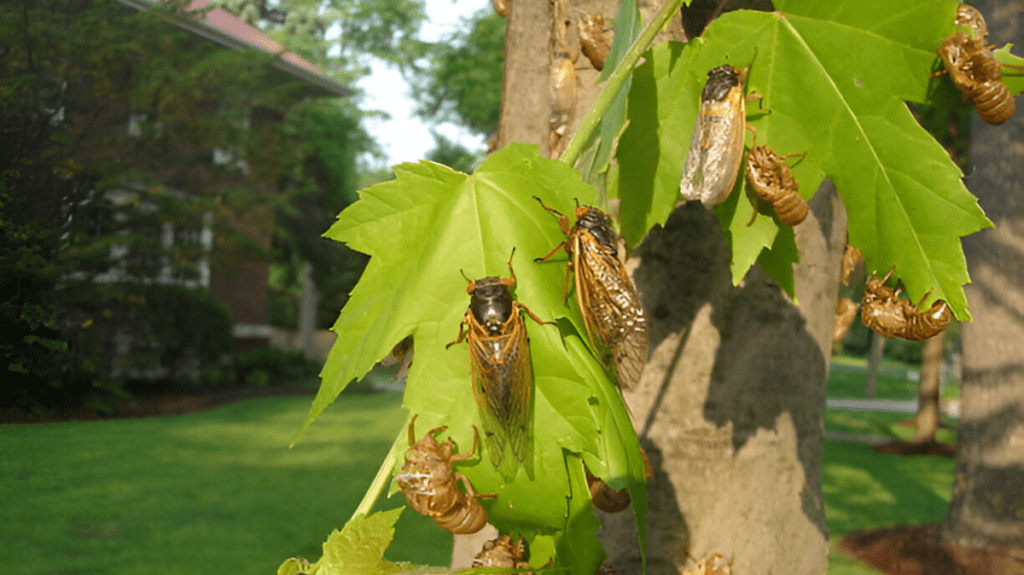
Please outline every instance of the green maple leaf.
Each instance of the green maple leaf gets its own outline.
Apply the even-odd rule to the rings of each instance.
[[[525,316],[534,373],[531,445],[532,477],[521,467],[514,481],[506,482],[484,454],[458,464],[457,470],[467,476],[478,493],[497,493],[499,497],[481,502],[489,510],[489,521],[503,533],[544,534],[563,532],[569,523],[583,523],[579,501],[584,501],[591,517],[588,494],[571,486],[585,480],[579,458],[614,488],[628,487],[632,496],[641,542],[645,537],[645,478],[637,440],[621,397],[585,343],[585,328],[574,298],[562,300],[566,258],[534,262],[564,240],[556,219],[532,197],[569,214],[576,198],[583,204],[592,203],[596,192],[570,166],[538,156],[536,147],[514,144],[494,153],[470,176],[427,161],[395,167],[397,179],[360,191],[360,200],[345,210],[326,235],[372,257],[332,330],[338,335],[321,375],[323,381],[303,430],[355,379],[362,376],[408,334],[414,337],[414,358],[407,380],[403,404],[416,417],[416,438],[443,424],[449,427],[438,439],[452,438],[460,452],[471,448],[474,425],[482,429],[470,382],[470,361],[465,343],[445,348],[456,336],[470,300],[461,271],[472,279],[509,275],[507,265],[512,249],[517,285],[511,290],[515,298],[545,321],[557,320],[557,325],[538,325]],[[574,552],[556,555],[556,565],[570,566],[599,562],[603,552],[592,530],[565,534],[551,548],[571,548]],[[407,434],[402,430],[378,478],[387,479],[408,446]],[[549,557],[530,557],[542,565]],[[568,454],[577,463],[567,466]]]
[[[791,163],[803,197],[809,199],[825,176],[832,178],[848,210],[850,243],[863,251],[867,271],[885,273],[893,264],[914,301],[930,290],[929,300],[945,299],[959,319],[970,319],[961,285],[969,281],[959,238],[991,225],[960,180],[962,175],[943,150],[913,118],[903,101],[924,102],[955,101],[959,96],[946,78],[930,78],[937,61],[936,50],[953,28],[956,1],[915,0],[897,4],[878,0],[856,3],[791,1],[776,2],[777,13],[734,11],[711,23],[703,37],[686,44],[664,43],[651,50],[635,73],[629,108],[629,124],[618,147],[622,230],[630,245],[638,242],[652,225],[664,223],[679,198],[679,182],[707,71],[726,62],[740,68],[752,62],[745,92],[761,94],[761,107],[747,105],[748,122],[757,129],[757,144],[768,144],[780,154],[806,152],[805,158]],[[739,177],[731,198],[716,209],[733,250],[733,280],[738,281],[759,257],[767,270],[785,270],[797,257],[793,242],[776,242],[777,226],[771,218],[760,216],[752,227],[745,226],[754,208],[745,196],[746,178]]]

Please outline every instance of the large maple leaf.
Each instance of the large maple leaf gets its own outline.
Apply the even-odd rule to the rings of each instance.
[[[595,569],[604,554],[592,532],[597,528],[580,460],[616,489],[627,487],[633,497],[640,536],[644,537],[645,507],[644,469],[635,434],[620,395],[579,335],[586,332],[574,298],[562,299],[566,259],[533,262],[565,239],[556,220],[533,197],[570,214],[575,200],[589,204],[596,193],[569,165],[538,157],[536,147],[514,144],[493,154],[470,176],[430,162],[395,166],[396,179],[360,191],[360,200],[345,210],[326,235],[372,257],[333,328],[338,337],[323,368],[321,386],[305,426],[333,401],[351,380],[361,377],[407,335],[414,336],[415,356],[407,379],[404,404],[416,419],[417,437],[443,424],[461,451],[471,447],[474,425],[482,429],[470,382],[470,362],[466,345],[445,346],[456,338],[469,301],[462,272],[472,279],[508,275],[507,263],[512,252],[517,283],[512,291],[517,300],[544,320],[557,320],[557,325],[539,325],[525,318],[533,364],[532,477],[522,468],[513,482],[504,481],[485,454],[458,466],[479,493],[499,493],[499,498],[484,501],[491,522],[505,532],[520,532],[531,538],[540,564],[547,560],[539,550],[549,548],[561,564]],[[404,431],[397,439],[380,477],[389,477],[408,444]],[[590,528],[567,531],[568,524]]]
[[[931,78],[937,61],[936,50],[953,28],[956,1],[917,0],[898,3],[873,0],[859,3],[776,1],[777,12],[736,11],[713,22],[702,37],[686,44],[665,43],[653,48],[635,74],[629,104],[629,125],[618,146],[622,227],[626,240],[635,245],[652,225],[664,223],[679,198],[679,182],[698,108],[698,96],[708,70],[728,62],[737,67],[750,66],[745,92],[761,94],[761,105],[748,106],[748,121],[756,130],[757,144],[769,144],[780,154],[807,152],[793,167],[803,198],[810,198],[825,176],[833,180],[849,214],[849,242],[863,251],[867,270],[885,273],[893,264],[914,301],[930,290],[929,300],[946,299],[957,318],[970,319],[961,285],[969,281],[959,238],[991,225],[961,181],[961,173],[938,143],[916,122],[904,102],[950,102],[958,98],[945,78]],[[782,236],[772,218],[762,217],[747,227],[754,206],[746,198],[746,181],[740,176],[729,200],[716,209],[732,248],[733,281],[738,281],[759,257],[768,270],[787,270],[798,257],[788,227]],[[777,277],[786,287],[792,277]]]

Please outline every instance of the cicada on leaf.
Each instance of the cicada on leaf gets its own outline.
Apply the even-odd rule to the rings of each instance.
[[[571,258],[567,269],[563,298],[567,298],[570,274],[574,273],[577,298],[588,336],[602,364],[614,374],[620,387],[629,389],[639,381],[648,355],[648,335],[645,315],[635,286],[625,267],[626,254],[624,242],[611,226],[611,220],[604,212],[596,208],[577,205],[575,212],[576,222],[570,229],[566,216],[536,198],[544,209],[558,215],[560,229],[569,237],[536,262],[546,260],[563,247]]]
[[[525,464],[528,475],[532,475],[532,465],[528,458],[530,405],[533,379],[525,324],[519,312],[524,311],[539,324],[554,324],[540,319],[525,306],[513,299],[508,289],[516,284],[511,256],[508,263],[511,278],[489,277],[474,281],[467,278],[468,284],[466,290],[471,296],[470,304],[461,323],[457,339],[446,346],[447,348],[466,340],[468,345],[471,365],[473,393],[483,424],[485,440],[491,462],[506,480],[512,481],[519,466]]]
[[[744,130],[746,126],[745,101],[761,96],[744,97],[743,82],[747,70],[739,71],[727,64],[708,71],[708,79],[700,95],[700,108],[687,156],[679,191],[685,200],[700,200],[707,208],[713,208],[722,202],[731,192],[738,174],[743,152]]]

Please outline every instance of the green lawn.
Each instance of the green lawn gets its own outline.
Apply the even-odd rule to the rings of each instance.
[[[863,358],[844,356],[836,356],[832,359],[828,389],[828,396],[835,398],[866,398],[865,391],[867,380],[867,361]],[[886,359],[880,365],[876,393],[872,397],[878,399],[913,399],[917,397],[918,382],[914,377],[918,372],[919,366]],[[959,397],[959,384],[951,378],[943,383],[940,394],[943,398],[952,399]]]
[[[405,418],[398,395],[346,396],[324,413],[294,450],[287,449],[309,410],[311,396],[249,400],[198,414],[157,418],[0,426],[0,497],[5,502],[0,517],[0,556],[5,557],[5,572],[12,575],[85,574],[273,574],[282,561],[293,554],[318,559],[322,541],[349,518],[372,479]],[[399,524],[403,531],[422,544],[404,546],[419,556],[399,558],[442,564],[450,552],[450,539],[427,519],[408,512]]]
[[[310,396],[249,400],[197,414],[158,418],[0,426],[0,495],[5,503],[0,519],[0,556],[6,557],[4,572],[12,575],[135,574],[220,574],[271,575],[286,557],[300,555],[315,560],[329,532],[343,525],[359,502],[405,418],[398,394],[346,395],[320,417],[304,440],[291,450],[287,448],[310,408]],[[870,527],[943,520],[952,484],[953,463],[951,459],[882,455],[865,445],[830,440],[825,443],[823,485],[827,515],[833,543],[844,534]],[[400,538],[388,553],[389,559],[444,565],[450,552],[451,538],[423,516],[406,512],[397,527]],[[829,411],[827,428],[899,437],[904,414]],[[874,572],[842,557],[832,556],[830,575],[862,575]],[[403,504],[397,495],[386,506]]]

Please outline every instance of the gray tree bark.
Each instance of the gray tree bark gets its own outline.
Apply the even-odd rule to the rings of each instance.
[[[969,547],[1011,547],[1024,550],[1024,372],[1021,348],[1024,344],[1024,203],[1024,120],[1019,113],[1002,126],[990,126],[975,116],[972,134],[972,167],[966,182],[997,227],[969,236],[964,243],[972,284],[965,289],[973,320],[962,324],[963,374],[955,483],[943,534],[946,541]],[[985,0],[975,4],[987,20],[991,41],[1000,45],[1010,41],[1019,47],[1024,40],[1024,23],[1021,19],[1019,2]]]

